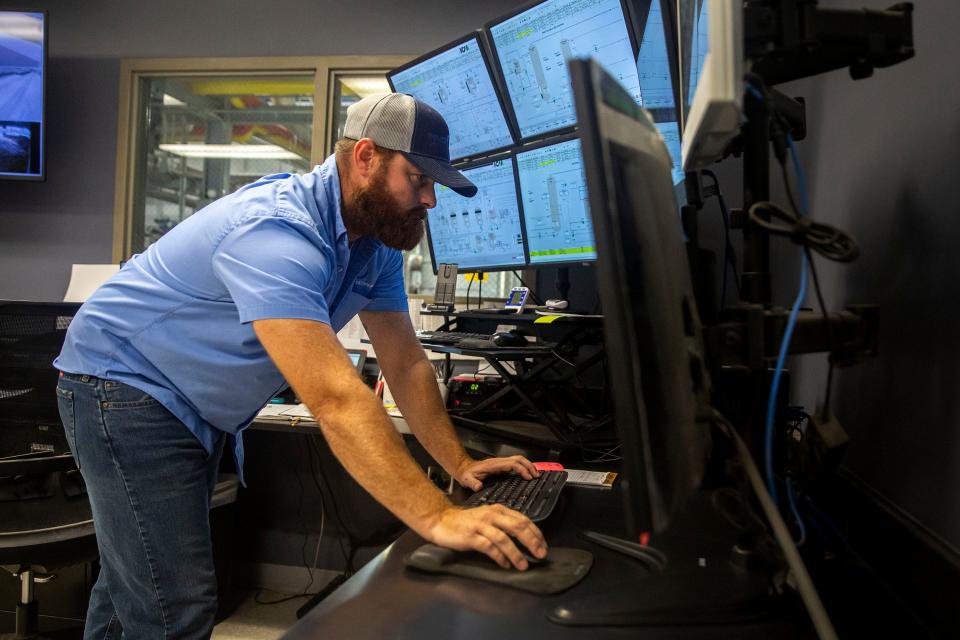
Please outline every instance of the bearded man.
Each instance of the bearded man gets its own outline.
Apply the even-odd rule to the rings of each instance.
[[[512,471],[528,479],[539,474],[525,457],[472,459],[460,444],[444,410],[432,368],[416,338],[408,314],[400,250],[412,249],[421,239],[427,209],[435,206],[435,181],[471,198],[477,188],[449,163],[449,128],[437,111],[405,94],[376,94],[353,104],[334,154],[307,175],[269,175],[203,208],[128,262],[82,306],[69,327],[63,351],[54,363],[61,372],[57,395],[68,442],[88,488],[102,567],[90,600],[85,638],[151,637],[162,638],[209,638],[217,605],[208,516],[209,504],[222,450],[228,446],[243,477],[243,430],[266,402],[289,383],[310,408],[332,450],[346,469],[372,496],[425,539],[453,549],[483,551],[502,566],[528,567],[517,543],[543,558],[547,548],[541,532],[525,516],[497,505],[466,510],[454,507],[417,467],[376,397],[362,382],[335,333],[358,313],[374,346],[380,366],[413,433],[441,466],[464,486],[477,490],[488,475]]]

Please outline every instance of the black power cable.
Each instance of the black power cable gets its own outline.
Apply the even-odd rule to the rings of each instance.
[[[734,282],[738,297],[742,300],[740,285],[740,278],[737,267],[735,252],[730,239],[730,221],[729,212],[716,175],[711,170],[701,170],[702,174],[708,177],[713,181],[714,193],[717,197],[724,227],[724,251],[721,296],[721,308],[725,307],[726,301],[727,279],[727,264],[733,270]]]
[[[823,296],[818,274],[810,246],[803,246],[814,282],[814,288],[821,311],[827,341],[831,354],[836,345],[832,326],[829,319],[826,305]],[[800,214],[794,196],[784,158],[780,163],[782,178],[790,204],[795,214]],[[828,357],[828,370],[824,404],[822,410],[822,416],[828,416],[830,403],[833,373],[833,362],[832,355]],[[857,249],[854,243],[853,248]]]
[[[795,243],[813,250],[831,260],[839,262],[851,262],[859,256],[859,250],[854,240],[846,233],[830,225],[814,221],[807,217],[800,217],[769,201],[762,201],[754,204],[748,212],[751,222],[772,235],[788,237]],[[784,225],[766,221],[760,215],[761,211],[769,214],[771,218],[782,220]]]

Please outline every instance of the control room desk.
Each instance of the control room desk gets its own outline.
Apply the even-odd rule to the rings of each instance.
[[[609,551],[579,538],[578,531],[588,528],[613,534],[621,527],[618,491],[567,486],[553,515],[540,525],[552,546],[574,546],[588,549],[596,556],[589,576],[567,592],[551,596],[539,596],[501,586],[454,576],[420,574],[403,568],[403,557],[424,542],[418,535],[408,531],[290,629],[283,637],[288,640],[342,638],[380,640],[387,638],[497,639],[632,638],[813,638],[805,619],[790,621],[776,615],[747,625],[709,627],[566,627],[553,624],[544,616],[558,605],[571,603],[578,598],[602,595],[607,590],[632,593],[671,588],[663,576],[651,576],[639,561]],[[701,529],[695,538],[678,536],[660,546],[671,558],[690,557],[690,567],[682,567],[684,561],[671,560],[671,566],[688,576],[697,572],[700,557],[709,565],[729,559],[727,536],[712,536]],[[707,572],[702,582],[710,581]]]

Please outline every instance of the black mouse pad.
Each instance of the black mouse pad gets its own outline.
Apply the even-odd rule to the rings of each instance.
[[[574,548],[550,547],[547,563],[537,566],[531,565],[528,570],[503,569],[486,556],[475,552],[460,552],[429,544],[425,544],[409,554],[404,560],[407,567],[430,573],[451,574],[500,584],[538,594],[555,594],[570,588],[586,576],[592,565],[593,557],[590,552]]]

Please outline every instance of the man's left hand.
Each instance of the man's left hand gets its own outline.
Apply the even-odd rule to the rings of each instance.
[[[539,477],[540,473],[529,460],[522,456],[516,454],[515,456],[477,460],[470,459],[462,463],[456,472],[456,480],[463,486],[474,491],[482,489],[484,479],[489,476],[515,472],[527,481]]]

